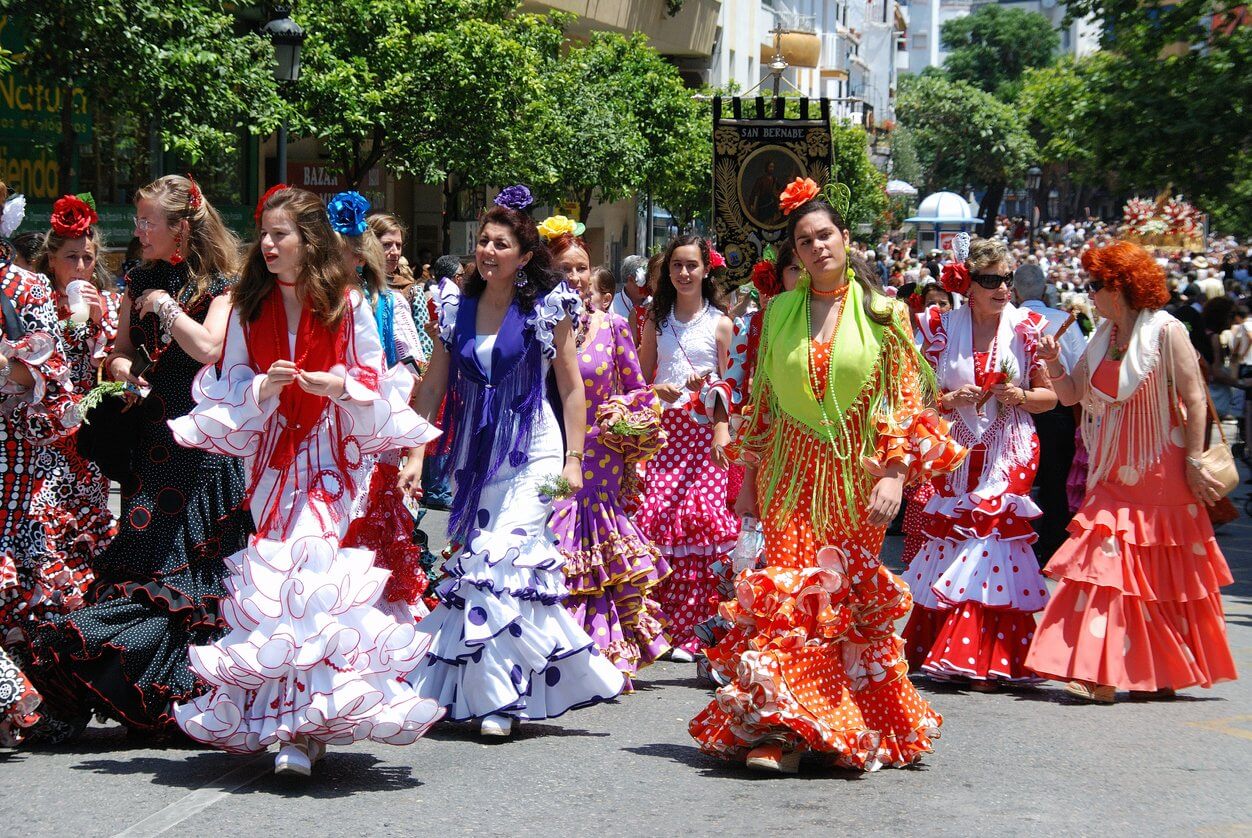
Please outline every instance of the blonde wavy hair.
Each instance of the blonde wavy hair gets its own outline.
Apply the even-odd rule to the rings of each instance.
[[[381,242],[372,229],[367,229],[361,236],[348,236],[338,233],[336,235],[342,246],[347,247],[356,257],[364,262],[360,276],[362,288],[369,292],[368,296],[376,302],[388,285],[385,267],[385,256]]]
[[[1008,262],[1011,267],[1012,261],[1008,246],[1003,240],[997,239],[976,238],[970,244],[969,256],[966,261],[966,265],[971,273],[979,273],[984,271],[988,268],[1001,262]]]
[[[179,175],[166,175],[138,190],[135,196],[136,205],[141,200],[153,201],[164,212],[169,226],[177,227],[182,220],[188,221],[189,229],[187,262],[193,281],[194,292],[188,302],[196,300],[207,292],[215,276],[220,275],[233,282],[238,270],[241,245],[237,236],[227,228],[219,213],[202,193],[198,208],[191,208],[191,180]]]

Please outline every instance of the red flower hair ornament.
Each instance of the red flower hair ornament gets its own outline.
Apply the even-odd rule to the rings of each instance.
[[[76,239],[85,236],[90,228],[98,222],[98,215],[93,205],[95,201],[84,200],[84,198],[76,195],[66,195],[54,202],[50,223],[56,235],[65,239]]]
[[[265,205],[272,196],[280,191],[290,188],[287,184],[279,183],[267,190],[257,203],[254,215],[255,223],[260,225]]]
[[[964,262],[955,262],[942,267],[940,282],[944,289],[951,293],[967,295],[971,282],[969,270]]]
[[[810,178],[797,178],[787,186],[781,194],[779,200],[779,207],[785,217],[797,208],[818,196],[821,190],[817,183]]]
[[[727,264],[725,258],[709,242],[709,272],[720,269],[725,268]]]
[[[754,265],[752,271],[752,282],[762,299],[776,295],[783,290],[781,282],[775,266],[772,261],[762,260]]]

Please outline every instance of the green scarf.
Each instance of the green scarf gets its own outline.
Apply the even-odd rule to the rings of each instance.
[[[849,287],[831,353],[827,388],[820,402],[812,387],[809,367],[811,328],[808,318],[808,283],[804,281],[794,290],[777,295],[766,310],[757,374],[753,381],[754,417],[769,417],[767,424],[753,422],[745,431],[743,445],[759,453],[758,488],[761,510],[776,528],[805,504],[810,527],[822,538],[837,527],[846,531],[861,521],[874,480],[861,463],[861,457],[875,455],[878,438],[875,418],[881,413],[895,413],[903,404],[901,388],[907,378],[926,395],[933,393],[934,373],[914,346],[905,307],[886,298],[874,298],[875,309],[894,314],[889,325],[878,324],[864,312],[864,289],[854,281]]]

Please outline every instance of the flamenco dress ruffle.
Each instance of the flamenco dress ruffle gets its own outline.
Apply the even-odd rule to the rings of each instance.
[[[434,639],[425,664],[409,677],[417,690],[447,708],[451,721],[467,721],[491,715],[505,715],[525,721],[549,718],[615,697],[623,690],[623,677],[562,605],[566,595],[561,557],[547,534],[531,535],[520,529],[510,532],[478,530],[471,534],[468,547],[443,564],[445,577],[436,588],[441,605],[420,623],[420,630]]]
[[[1184,484],[1184,449],[1169,444],[1159,464],[1140,476],[1128,468],[1114,469],[1113,476],[1094,486],[1069,527],[1070,536],[1044,571],[1060,583],[1042,617],[1025,664],[1040,675],[1057,680],[1080,680],[1124,690],[1149,691],[1206,687],[1238,677],[1226,633],[1220,588],[1234,582],[1205,512]]]
[[[740,523],[727,506],[727,472],[712,463],[712,427],[698,423],[686,409],[666,409],[662,416],[662,425],[669,443],[646,464],[644,497],[635,522],[642,535],[655,545],[671,566],[671,574],[657,587],[657,599],[668,620],[668,633],[672,644],[694,654],[702,645],[692,629],[716,613],[720,596],[718,592],[719,577],[711,566],[726,556],[735,544]]]

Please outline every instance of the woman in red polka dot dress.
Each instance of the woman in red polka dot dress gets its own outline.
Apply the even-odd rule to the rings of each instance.
[[[961,469],[933,481],[936,493],[926,504],[925,545],[909,564],[905,576],[917,604],[903,633],[910,665],[941,679],[970,679],[975,689],[989,692],[1002,682],[1025,682],[1035,680],[1023,663],[1034,629],[1033,614],[1047,603],[1047,591],[1030,546],[1036,537],[1030,522],[1042,513],[1029,495],[1038,465],[1039,447],[1031,415],[1051,409],[1057,402],[1035,350],[1044,322],[1037,314],[1010,304],[1012,271],[1006,246],[1000,241],[978,240],[971,245],[967,264],[953,264],[944,271],[945,288],[968,296],[970,305],[944,313],[933,307],[920,320],[924,353],[937,370],[940,407],[952,417],[954,437],[971,452]]]
[[[738,535],[739,523],[726,504],[728,460],[723,449],[728,442],[729,385],[719,379],[726,374],[733,324],[717,306],[717,289],[710,275],[712,254],[707,242],[692,235],[672,239],[662,261],[662,271],[649,320],[644,329],[640,356],[641,368],[664,405],[662,424],[669,442],[646,466],[644,497],[637,516],[637,528],[656,545],[673,570],[657,589],[661,609],[668,617],[672,659],[690,662],[701,646],[693,628],[717,612],[719,578],[711,566],[728,555]],[[719,410],[721,419],[711,427],[702,417]]]
[[[816,183],[797,180],[782,197],[782,208],[790,215],[789,234],[806,272],[795,290],[778,294],[768,306],[752,386],[752,412],[739,440],[749,470],[735,509],[761,518],[765,537],[765,569],[743,571],[736,579],[736,599],[722,604],[720,611],[733,627],[707,654],[712,667],[728,682],[688,727],[704,751],[763,770],[795,772],[804,752],[859,771],[912,764],[928,752],[943,720],[912,687],[894,621],[906,615],[911,603],[907,587],[878,562],[886,526],[898,511],[904,484],[959,464],[964,452],[947,438],[945,423],[924,407],[934,379],[913,344],[906,311],[876,291],[867,265],[850,257],[841,229],[846,226],[839,211],[818,196]]]

